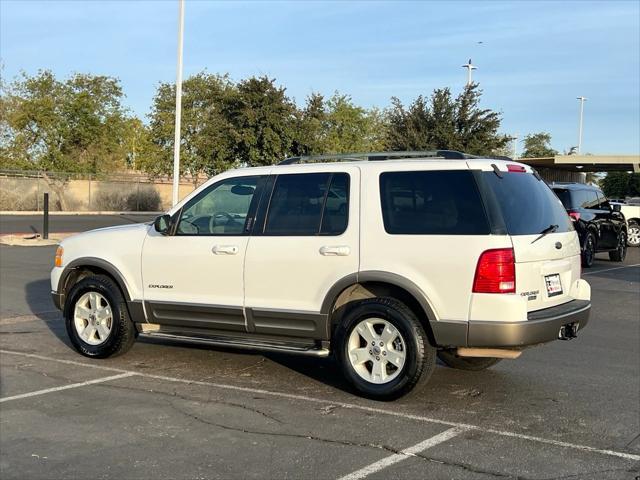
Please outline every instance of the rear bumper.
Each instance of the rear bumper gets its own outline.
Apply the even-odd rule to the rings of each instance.
[[[528,321],[515,322],[469,321],[467,336],[467,347],[517,347],[545,343],[558,339],[560,330],[566,324],[579,324],[577,330],[581,330],[588,324],[591,307],[590,300],[574,300],[561,305],[528,313]]]

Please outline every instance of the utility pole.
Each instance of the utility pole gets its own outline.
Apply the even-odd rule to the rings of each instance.
[[[180,153],[181,125],[182,82],[183,58],[183,41],[184,19],[184,0],[178,0],[179,6],[178,33],[177,67],[176,82],[175,126],[174,145],[174,159],[173,180],[172,205],[175,206],[179,200]]]
[[[580,102],[579,130],[578,137],[577,154],[580,155],[581,153],[582,140],[583,132],[583,122],[584,102],[588,99],[583,96],[578,96],[580,97],[576,97]]]
[[[462,65],[462,68],[466,68],[467,70],[467,83],[466,85],[468,86],[472,84],[472,71],[477,69],[477,67],[472,64],[472,60],[470,58],[468,62],[468,63],[464,65]]]

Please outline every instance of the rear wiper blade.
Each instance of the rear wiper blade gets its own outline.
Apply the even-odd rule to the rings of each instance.
[[[559,225],[551,224],[543,230],[541,231],[539,236],[530,243],[534,243],[548,234],[554,232],[558,229]]]

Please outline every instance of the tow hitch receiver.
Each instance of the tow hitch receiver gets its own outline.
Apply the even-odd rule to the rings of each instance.
[[[558,338],[562,340],[570,340],[577,337],[577,333],[579,328],[579,322],[575,322],[564,325],[560,328]]]

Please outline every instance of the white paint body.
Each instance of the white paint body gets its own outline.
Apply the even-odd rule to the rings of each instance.
[[[319,312],[326,295],[337,281],[350,274],[367,271],[381,271],[398,275],[413,283],[422,291],[434,314],[434,320],[459,321],[479,320],[501,322],[526,321],[528,312],[558,305],[575,299],[590,300],[590,287],[580,276],[580,249],[577,235],[574,231],[549,234],[533,243],[536,235],[390,235],[384,230],[378,178],[382,172],[397,171],[471,169],[491,171],[493,163],[502,171],[507,171],[507,162],[498,160],[399,160],[262,167],[228,171],[211,179],[168,212],[172,214],[210,184],[226,178],[287,173],[344,172],[350,174],[349,223],[344,234],[337,236],[282,237],[226,236],[176,237],[159,235],[149,223],[96,230],[63,240],[64,266],[80,257],[97,257],[110,263],[122,274],[132,300],[146,300],[309,312]],[[472,287],[478,258],[487,249],[514,248],[516,263],[516,292],[512,294],[473,294]],[[546,294],[544,275],[560,273],[564,294],[549,298]],[[236,246],[238,252],[229,256],[212,253],[215,246]],[[57,290],[62,267],[52,269],[52,290]],[[338,248],[341,255],[322,255],[322,247]],[[172,284],[170,289],[148,288],[159,284]],[[529,299],[526,292],[539,291],[534,300]],[[563,244],[561,251],[554,247],[557,241]],[[531,174],[531,167],[525,166],[526,174]]]

